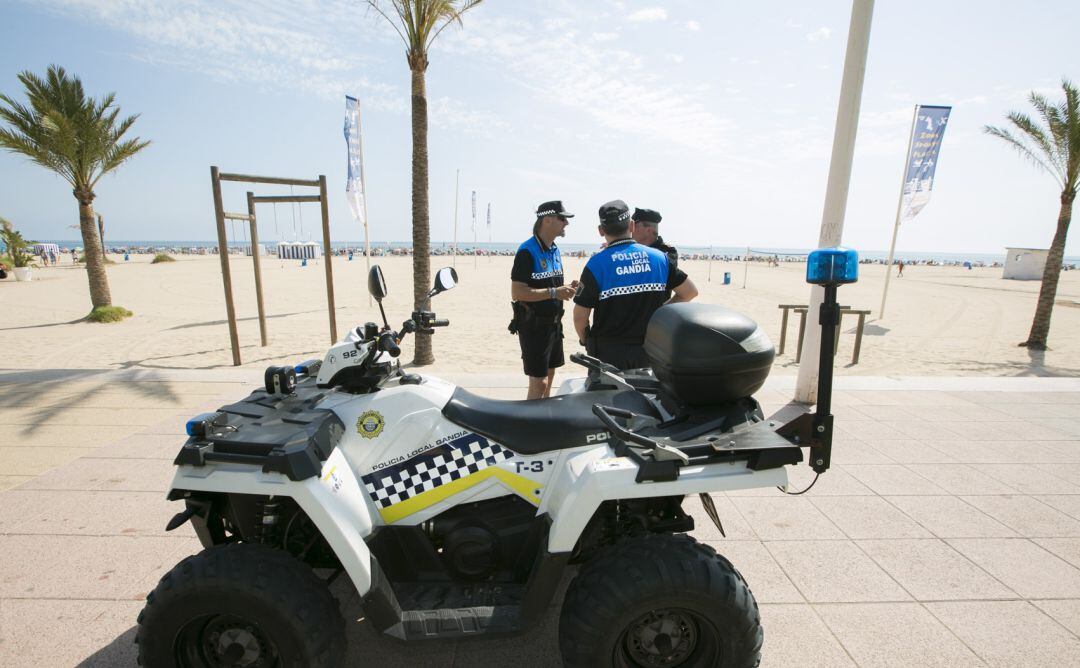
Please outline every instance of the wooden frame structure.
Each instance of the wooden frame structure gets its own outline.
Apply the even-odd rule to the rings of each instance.
[[[211,166],[211,176],[219,250],[233,362],[234,367],[241,365],[241,360],[236,315],[233,296],[225,220],[240,220],[249,222],[261,342],[262,347],[268,344],[261,275],[255,205],[259,203],[289,203],[320,202],[321,211],[328,311],[331,343],[337,341],[332,265],[332,253],[329,231],[329,220],[326,177],[322,174],[315,180],[257,176],[220,172],[218,166]],[[247,214],[224,211],[221,187],[221,181],[314,187],[319,188],[319,195],[257,196],[252,192],[247,192]]]

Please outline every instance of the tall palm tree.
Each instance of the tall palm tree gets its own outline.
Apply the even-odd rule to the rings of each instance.
[[[139,116],[119,119],[120,109],[115,104],[115,94],[109,93],[99,100],[86,96],[79,78],[68,75],[62,67],[51,65],[43,79],[27,70],[17,75],[26,92],[28,104],[24,105],[6,95],[0,94],[0,118],[8,127],[0,127],[0,147],[27,157],[32,161],[58,174],[71,184],[79,209],[79,227],[82,239],[92,305],[94,309],[111,306],[111,297],[93,211],[94,189],[102,176],[116,169],[150,143],[139,138],[123,139]]]
[[[431,281],[429,250],[429,222],[428,123],[425,74],[429,63],[429,49],[436,38],[451,23],[461,24],[461,17],[467,11],[480,4],[481,0],[367,0],[369,5],[392,25],[405,44],[407,61],[411,72],[412,174],[414,308],[427,310],[429,303],[428,292]],[[430,335],[417,333],[414,364],[425,365],[435,362]],[[390,9],[384,10],[383,5],[389,5]]]
[[[1071,214],[1080,179],[1080,91],[1067,79],[1062,82],[1065,99],[1054,105],[1042,95],[1032,92],[1028,100],[1039,114],[1045,127],[1025,114],[1015,111],[1008,114],[1007,119],[1018,134],[1014,134],[1008,129],[986,126],[985,132],[1006,141],[1023,156],[1055,178],[1061,188],[1060,207],[1055,234],[1048,254],[1033,323],[1027,340],[1018,345],[1038,350],[1046,350],[1050,322],[1063,260]]]

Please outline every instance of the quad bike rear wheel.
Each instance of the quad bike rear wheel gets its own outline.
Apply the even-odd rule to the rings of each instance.
[[[160,580],[139,617],[136,639],[139,666],[197,668],[328,668],[340,665],[345,651],[344,622],[336,601],[323,583],[308,566],[285,552],[256,544],[236,543],[212,547],[183,560]]]
[[[564,664],[571,668],[601,666],[624,668],[695,668],[699,667],[746,668],[758,667],[763,636],[757,604],[742,575],[711,548],[685,535],[652,534],[620,542],[586,564],[570,585],[563,603],[559,627],[560,646]]]

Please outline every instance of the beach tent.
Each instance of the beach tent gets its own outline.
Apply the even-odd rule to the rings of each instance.
[[[314,259],[321,256],[321,247],[315,242],[278,242],[277,247],[277,256],[281,259]]]
[[[1003,272],[1003,279],[1022,280],[1042,280],[1048,253],[1048,249],[1016,248],[1008,247]]]
[[[55,257],[60,258],[60,249],[57,244],[49,243],[39,243],[33,245],[33,253],[36,255],[43,256],[51,251]]]
[[[257,247],[260,257],[267,256],[270,254],[268,249],[264,244],[259,244]],[[245,256],[252,256],[252,245],[248,244],[243,247]]]
[[[322,248],[317,242],[309,241],[303,244],[304,250],[304,257],[311,259],[321,257],[322,253]]]

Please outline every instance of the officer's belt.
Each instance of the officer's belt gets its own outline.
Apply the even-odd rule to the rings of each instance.
[[[643,345],[643,341],[637,339],[624,337],[613,337],[597,336],[591,333],[587,336],[587,340],[600,345],[610,344],[631,345]]]

